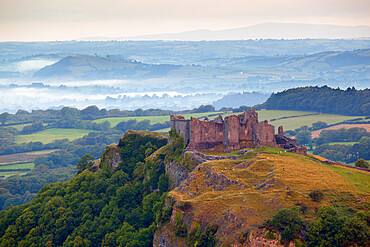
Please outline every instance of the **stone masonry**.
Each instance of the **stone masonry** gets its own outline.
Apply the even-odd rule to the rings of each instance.
[[[281,125],[278,130],[278,135],[275,135],[275,127],[266,121],[258,123],[258,113],[252,109],[239,115],[232,115],[228,116],[223,119],[221,115],[215,120],[208,120],[208,117],[203,121],[193,117],[190,119],[186,119],[182,116],[171,115],[171,130],[176,130],[184,137],[187,150],[205,150],[212,149],[223,144],[227,150],[234,150],[252,146],[266,146],[286,148],[291,151],[305,155],[307,154],[306,148],[300,145],[294,140],[283,136],[283,128]]]

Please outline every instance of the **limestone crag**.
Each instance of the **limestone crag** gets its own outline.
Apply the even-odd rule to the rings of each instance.
[[[299,145],[295,139],[292,139],[285,136],[279,134],[275,136],[276,142],[276,143],[278,146],[278,147],[286,149],[288,151],[304,155],[307,155],[307,151],[306,147]]]
[[[252,109],[250,111],[246,111],[242,114],[238,115],[232,115],[228,116],[223,119],[221,115],[215,120],[209,120],[207,118],[203,121],[193,117],[190,119],[186,119],[182,116],[171,115],[171,130],[177,130],[184,138],[186,146],[186,150],[209,150],[223,145],[228,150],[234,150],[249,147],[264,146],[279,147],[287,149],[289,151],[298,153],[303,155],[307,155],[307,151],[305,147],[301,146],[289,138],[283,136],[283,128],[281,125],[278,129],[278,135],[275,135],[275,127],[266,120],[262,122],[258,122],[258,113]]]
[[[171,180],[171,189],[173,189],[177,187],[181,184],[181,182],[189,177],[189,173],[192,171],[188,169],[189,168],[182,166],[184,165],[178,163],[174,161],[175,162],[170,162],[165,164],[165,168],[166,172]]]
[[[214,155],[208,155],[198,152],[194,150],[189,150],[184,152],[184,156],[186,157],[187,156],[192,160],[197,162],[197,164],[203,163],[204,162],[217,160],[230,159],[236,160],[236,159],[240,158],[239,156],[235,155],[222,156]]]

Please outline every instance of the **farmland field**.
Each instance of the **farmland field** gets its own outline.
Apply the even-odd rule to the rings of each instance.
[[[296,117],[294,118],[282,119],[270,122],[277,127],[281,125],[284,127],[284,130],[293,130],[300,127],[305,125],[309,127],[311,127],[313,122],[314,123],[320,121],[324,122],[328,124],[332,124],[341,122],[347,120],[358,118],[358,116],[349,116],[330,114],[317,114],[319,115],[306,116]]]
[[[32,169],[30,170],[34,169],[35,164],[31,162],[26,162],[28,163],[16,163],[4,164],[0,165],[0,171],[2,170],[15,169],[13,170],[20,169]]]
[[[18,163],[2,164],[0,166],[0,177],[7,177],[18,174],[21,175],[22,175],[28,172],[29,171],[34,169],[34,163],[30,162],[25,163],[20,162],[22,163]]]
[[[74,129],[56,128],[52,128],[54,129],[49,129],[37,132],[32,134],[26,135],[19,135],[15,137],[15,142],[18,144],[30,142],[34,142],[39,141],[45,144],[54,141],[54,140],[67,138],[70,140],[74,140],[78,138],[80,138],[86,135],[91,132],[95,132],[93,130],[79,129]]]
[[[319,137],[319,134],[324,130],[338,130],[343,128],[347,129],[352,128],[363,128],[367,130],[367,132],[370,132],[370,124],[341,124],[339,125],[333,126],[323,129],[317,130],[312,132],[312,137],[315,138]]]
[[[353,145],[359,143],[357,142],[332,142],[327,144],[332,145],[339,144],[342,145]]]
[[[22,175],[26,174],[28,172],[23,172],[24,171],[20,172],[0,172],[0,177],[7,177],[15,175],[15,174]]]
[[[24,162],[28,162],[33,161],[36,157],[41,156],[47,155],[48,154],[60,150],[58,149],[49,149],[45,150],[20,153],[8,155],[0,155],[0,165],[5,164],[15,163]]]

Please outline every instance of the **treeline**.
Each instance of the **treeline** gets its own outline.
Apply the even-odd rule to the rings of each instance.
[[[316,145],[320,145],[325,143],[338,142],[358,142],[363,137],[370,137],[370,133],[365,130],[367,129],[361,128],[351,128],[347,129],[341,128],[343,129],[335,130],[325,130],[321,131],[319,138],[315,138],[315,143]]]
[[[142,110],[144,109],[128,110],[112,109],[108,110],[104,109],[99,109],[97,106],[93,105],[81,110],[76,108],[66,107],[59,110],[50,109],[44,110],[33,110],[30,112],[23,110],[19,110],[14,114],[10,114],[6,112],[0,114],[0,122],[3,126],[10,125],[6,123],[34,123],[40,121],[47,124],[59,122],[58,124],[68,126],[75,125],[72,123],[67,122],[73,120],[92,120],[109,117],[125,117],[148,116],[164,116],[172,114],[181,114],[202,113],[215,111],[215,108],[211,105],[201,105],[200,107],[190,110],[176,111],[157,109],[152,109]]]
[[[357,210],[351,207],[338,203],[334,203],[334,206],[324,206],[319,209],[316,214],[317,218],[309,223],[302,219],[305,215],[308,208],[304,205],[297,206],[290,209],[284,209],[280,211],[270,220],[266,221],[262,227],[269,230],[265,237],[269,239],[277,239],[277,234],[281,234],[281,244],[288,246],[291,241],[293,242],[299,239],[302,243],[298,246],[310,246],[314,247],[319,246],[368,246],[370,243],[370,229],[369,225],[370,219],[370,214],[362,210]],[[314,200],[319,201],[319,197],[321,191],[315,191],[310,194]]]
[[[171,127],[170,126],[170,121],[167,121],[163,123],[157,123],[152,125],[150,124],[150,120],[144,120],[139,122],[138,123],[136,119],[131,119],[133,120],[123,121],[117,124],[114,128],[115,129],[125,132],[130,129],[135,130],[147,130],[151,131],[158,130]]]
[[[304,87],[289,89],[282,92],[273,93],[264,104],[258,106],[257,109],[278,110],[290,110],[309,111],[348,115],[369,116],[370,114],[370,89],[358,90],[353,87],[345,90],[331,88],[327,86],[319,87],[318,86],[314,87],[310,86],[311,87]]]
[[[315,148],[313,152],[315,155],[319,155],[328,159],[335,161],[342,161],[347,163],[351,163],[356,161],[359,159],[370,160],[370,137],[364,135],[359,141],[359,142],[353,145],[331,144],[323,144]]]
[[[50,183],[63,182],[71,179],[76,175],[76,170],[74,166],[70,165],[71,166],[55,169],[49,169],[48,166],[43,165],[39,165],[34,169],[26,174],[21,176],[17,175],[8,177],[10,178],[0,180],[0,210],[3,210],[11,206],[19,205],[31,201],[39,190],[46,184]]]
[[[168,221],[172,211],[172,205],[165,206],[164,199],[169,187],[169,180],[165,173],[164,163],[157,160],[150,161],[146,159],[151,154],[166,143],[166,140],[148,136],[128,135],[120,143],[120,152],[123,162],[113,174],[112,166],[109,162],[102,164],[99,173],[85,172],[78,174],[75,178],[68,182],[45,185],[31,202],[0,211],[0,246],[136,246],[152,246],[154,232],[158,224]],[[127,154],[131,159],[125,159]]]

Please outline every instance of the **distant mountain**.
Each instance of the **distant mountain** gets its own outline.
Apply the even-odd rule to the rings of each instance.
[[[168,72],[181,66],[176,65],[158,64],[160,65],[152,64],[146,64],[133,60],[128,60],[106,57],[87,55],[76,55],[74,56],[68,56],[53,64],[45,67],[36,72],[33,76],[36,78],[51,78],[74,79],[113,79],[136,78],[145,78],[149,75],[152,77],[160,77],[165,76]]]
[[[297,68],[301,70],[316,71],[328,71],[339,68],[352,69],[356,66],[370,66],[370,49],[362,49],[360,50],[339,52],[337,51],[332,51],[324,52],[308,55],[304,55],[296,56],[292,55],[288,56],[251,56],[238,58],[207,60],[208,63],[214,66],[226,66],[249,67],[274,67]]]
[[[107,41],[108,40],[180,40],[189,41],[212,40],[230,40],[253,39],[258,39],[262,38],[267,39],[304,39],[308,38],[313,39],[317,38],[340,39],[348,39],[370,37],[370,26],[343,26],[331,25],[309,24],[287,23],[262,23],[254,25],[240,28],[213,31],[209,30],[198,30],[176,33],[170,33],[123,37],[116,38],[108,37],[95,37],[83,38],[79,40]]]

